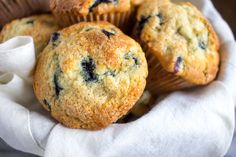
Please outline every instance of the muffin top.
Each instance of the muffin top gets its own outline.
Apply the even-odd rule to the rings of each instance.
[[[50,0],[50,6],[51,10],[55,13],[72,13],[76,15],[80,15],[83,16],[87,15],[92,12],[93,13],[99,14],[103,14],[113,12],[124,12],[128,11],[131,7],[131,4],[139,4],[140,2],[140,0],[130,0]]]
[[[136,35],[138,34],[140,42],[147,48],[147,51],[151,52],[159,61],[166,71],[173,73],[194,84],[205,84],[213,80],[218,72],[219,60],[219,42],[217,36],[212,27],[207,20],[191,3],[182,3],[176,4],[163,0],[149,0],[142,4],[138,11],[137,16],[138,23],[136,27]]]
[[[52,15],[44,14],[42,15],[37,15],[15,20],[4,26],[4,27],[0,34],[0,42],[3,42],[8,40],[16,36],[32,36],[34,40],[36,50],[36,54],[40,53],[46,46],[50,38],[51,34],[59,29],[59,27],[55,21],[55,20]]]
[[[49,44],[40,55],[37,63],[34,80],[34,87],[36,95],[38,99],[48,111],[51,111],[52,116],[68,127],[77,128],[100,129],[119,119],[132,107],[142,94],[145,87],[147,74],[147,64],[145,56],[139,44],[129,37],[124,34],[116,27],[106,22],[99,22],[93,23],[81,22],[81,23],[71,26],[53,34]]]

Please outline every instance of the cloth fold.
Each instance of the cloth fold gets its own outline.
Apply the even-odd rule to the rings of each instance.
[[[78,155],[76,156],[97,157],[121,157],[125,156],[134,157],[141,156],[182,157],[186,156],[197,157],[204,157],[208,156],[221,157],[225,154],[230,145],[234,127],[234,112],[233,101],[225,86],[221,82],[217,81],[205,88],[200,88],[194,91],[177,92],[167,97],[155,107],[148,114],[133,122],[121,125],[119,124],[114,124],[106,129],[101,131],[96,132],[80,130],[72,130],[59,125],[54,128],[49,138],[45,153],[45,157],[57,156],[58,157]],[[225,105],[225,99],[229,100]]]
[[[8,84],[0,85],[0,136],[3,140],[7,142],[7,144],[19,150],[40,155],[43,155],[43,151],[37,144],[35,139],[32,135],[30,124],[29,113],[31,112],[26,108],[30,106],[32,101],[35,101],[32,91],[32,87],[27,83],[20,78],[18,76],[14,75],[12,80]]]
[[[18,36],[20,37],[10,39],[4,43],[0,44],[0,71],[3,72],[10,72],[15,74],[19,76],[26,81],[31,82],[32,82],[31,75],[36,61],[35,56],[34,49],[34,45],[32,37],[23,37]]]
[[[34,95],[32,87],[32,73],[35,63],[35,55],[32,37],[16,37],[4,43],[0,44],[0,136],[7,144],[16,149],[42,156],[51,157],[68,157],[72,156],[95,157],[112,157],[127,156],[131,157],[148,156],[183,157],[187,156],[196,157],[220,157],[224,155],[228,149],[232,139],[234,127],[234,106],[236,103],[236,65],[236,45],[231,31],[228,26],[215,9],[210,0],[191,0],[206,16],[211,22],[220,38],[221,44],[221,67],[217,80],[207,86],[185,91],[175,92],[156,102],[156,106],[147,114],[135,121],[125,124],[112,124],[107,128],[96,132],[79,129],[68,129],[54,121],[44,109],[39,104]]]

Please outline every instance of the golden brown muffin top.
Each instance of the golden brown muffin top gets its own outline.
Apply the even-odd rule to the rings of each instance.
[[[142,4],[138,11],[137,15],[138,25],[136,30],[142,43],[146,45],[151,53],[156,56],[166,71],[173,73],[192,83],[199,84],[204,84],[208,83],[214,79],[218,71],[219,61],[219,40],[211,25],[203,15],[191,3],[182,3],[176,4],[161,0],[149,0]]]
[[[113,25],[106,22],[94,22],[92,23],[82,22],[55,33],[54,33],[49,44],[40,55],[37,65],[34,80],[34,87],[37,98],[43,105],[46,109],[51,111],[52,116],[65,125],[74,128],[100,129],[119,119],[122,116],[132,107],[142,94],[146,84],[147,70],[147,64],[145,56],[139,44],[129,37],[124,34],[117,28]]]

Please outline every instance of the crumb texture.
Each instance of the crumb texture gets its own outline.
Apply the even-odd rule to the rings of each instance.
[[[137,13],[137,24],[135,30],[135,34],[140,42],[151,54],[157,58],[165,70],[178,76],[194,84],[207,84],[215,78],[218,71],[219,61],[219,42],[216,34],[207,19],[190,3],[180,3],[176,4],[172,3],[167,0],[148,0],[142,4]]]
[[[52,15],[44,14],[42,15],[37,15],[15,20],[5,25],[0,35],[0,42],[3,42],[8,40],[16,36],[32,36],[34,40],[36,50],[36,54],[39,54],[46,46],[50,38],[51,34],[59,29],[59,27],[55,21],[56,21]]]
[[[66,126],[74,128],[83,128],[95,130],[103,128],[114,122],[127,113],[132,107],[142,94],[146,84],[146,79],[148,72],[146,58],[139,44],[129,37],[124,34],[116,27],[106,22],[99,22],[93,23],[83,22],[62,30],[52,35],[50,42],[40,56],[37,65],[34,80],[34,87],[36,95],[43,106],[49,111],[51,111],[51,115]]]

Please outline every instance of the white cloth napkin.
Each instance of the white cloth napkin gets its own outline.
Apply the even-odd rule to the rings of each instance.
[[[35,56],[33,48],[33,43],[31,37],[17,37],[0,45],[0,83],[5,83],[0,85],[0,137],[7,143],[14,148],[23,151],[47,157],[71,157],[75,156],[88,157],[143,157],[154,157],[158,156],[163,157],[221,157],[226,153],[231,143],[234,127],[234,106],[236,99],[236,45],[232,33],[227,25],[222,19],[209,0],[192,0],[191,2],[198,6],[212,23],[220,38],[221,42],[221,55],[222,57],[221,68],[218,80],[205,87],[201,87],[196,89],[173,93],[161,100],[156,102],[157,105],[147,114],[139,119],[133,122],[125,124],[114,124],[103,130],[94,132],[78,129],[72,129],[66,128],[54,121],[40,106],[34,96],[31,83],[31,73],[34,68],[35,62]]]

